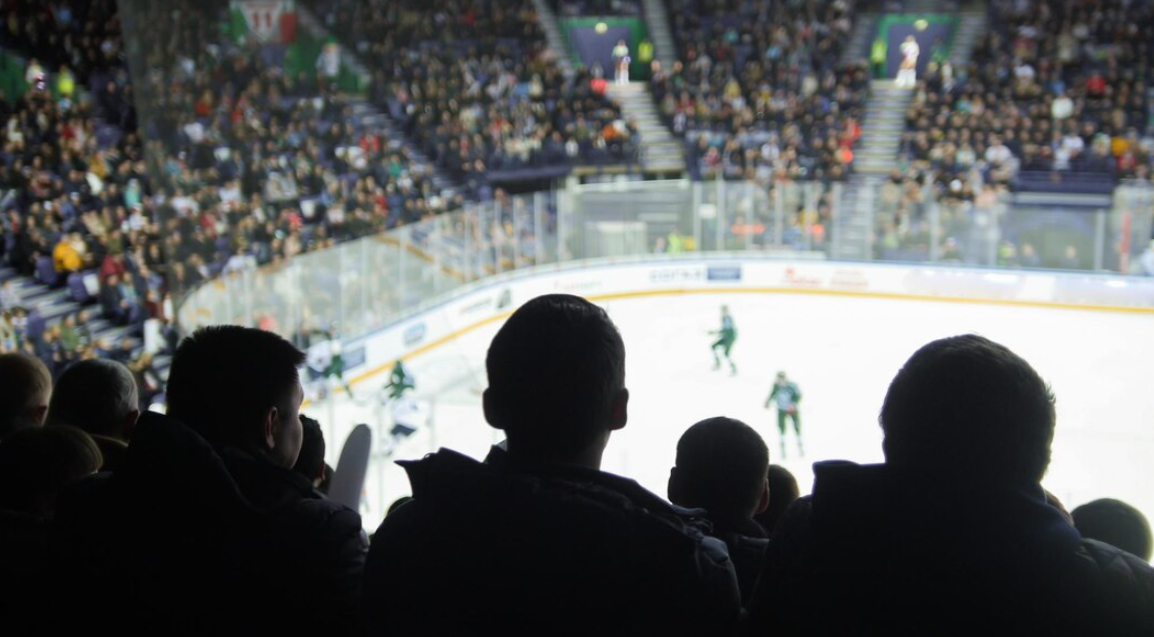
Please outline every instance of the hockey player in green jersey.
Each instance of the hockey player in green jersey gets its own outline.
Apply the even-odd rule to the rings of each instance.
[[[796,383],[789,381],[784,371],[778,371],[775,382],[765,404],[765,408],[769,409],[772,404],[776,403],[777,411],[777,421],[780,437],[782,459],[786,457],[786,421],[787,417],[792,419],[798,447],[800,455],[804,456],[804,450],[800,430],[800,419],[798,405],[801,399],[801,393]]]
[[[402,397],[406,391],[414,389],[415,385],[412,378],[404,367],[402,362],[399,358],[394,365],[391,373],[389,383],[384,388],[390,400],[396,400]]]
[[[721,329],[711,333],[719,338],[712,344],[712,348],[714,360],[714,370],[719,369],[721,365],[719,354],[719,349],[729,364],[731,369],[731,374],[735,375],[737,371],[736,366],[731,357],[731,353],[732,347],[737,337],[737,331],[732,317],[730,314],[727,306],[721,306]]]

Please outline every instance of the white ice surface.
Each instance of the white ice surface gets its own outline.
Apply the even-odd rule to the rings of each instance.
[[[1005,344],[1026,359],[1050,383],[1057,398],[1058,423],[1051,467],[1043,484],[1070,508],[1100,497],[1121,498],[1154,517],[1154,394],[1150,380],[1154,365],[1154,319],[1152,315],[937,302],[768,294],[650,296],[603,303],[623,334],[627,351],[627,384],[631,393],[629,425],[612,437],[604,459],[603,469],[631,477],[663,497],[678,438],[690,424],[708,416],[725,415],[744,420],[765,435],[773,462],[783,464],[795,474],[804,494],[812,484],[812,461],[839,458],[862,462],[882,461],[881,436],[876,419],[888,384],[905,359],[924,343],[939,337],[973,332]],[[417,380],[417,397],[430,413],[430,425],[402,443],[391,460],[417,457],[446,446],[480,459],[501,436],[484,422],[479,397],[485,385],[484,354],[500,324],[494,322],[405,362]],[[388,380],[383,373],[355,385],[356,401],[342,395],[304,410],[326,424],[330,464],[338,458],[340,442],[354,423],[367,422],[378,432],[388,416],[371,395]],[[800,459],[791,433],[785,459],[781,456],[775,416],[763,406],[775,372],[784,369],[803,391],[801,410],[806,456]],[[389,503],[410,491],[405,472],[391,462],[374,459],[369,471],[362,511],[366,528],[374,530]],[[709,331],[717,329],[722,303],[730,306],[739,332],[734,351],[739,374],[712,370]]]

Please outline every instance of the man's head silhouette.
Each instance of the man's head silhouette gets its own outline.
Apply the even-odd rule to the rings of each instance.
[[[904,365],[890,385],[879,418],[885,436],[883,445],[888,464],[926,474],[989,483],[1039,483],[1048,465],[1055,423],[1054,397],[1045,382],[1027,362],[1002,345],[976,335],[964,335],[934,341],[920,348]]]
[[[624,381],[624,346],[622,338],[604,310],[577,296],[556,294],[537,297],[516,310],[491,342],[486,363],[490,385],[484,395],[485,416],[491,426],[506,431],[510,455],[524,460],[576,464],[598,469],[610,432],[626,426],[628,395]]]

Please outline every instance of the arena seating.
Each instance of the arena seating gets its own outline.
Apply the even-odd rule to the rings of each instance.
[[[499,3],[411,0],[383,3],[361,0],[350,9],[345,3],[320,3],[333,32],[374,70],[374,97],[439,168],[475,195],[481,182],[557,176],[573,165],[627,164],[635,161],[634,127],[623,119],[619,108],[592,87],[592,74],[583,70],[567,78],[546,50],[546,42],[531,1]]]
[[[146,41],[146,64],[161,71],[137,79],[145,100],[149,145],[140,144],[133,90],[120,48],[117,15],[102,4],[64,3],[55,13],[40,17],[35,38],[9,33],[5,43],[33,52],[82,32],[76,88],[63,81],[73,75],[50,52],[37,58],[26,95],[0,103],[6,155],[0,165],[0,185],[8,194],[4,200],[6,296],[2,348],[35,352],[56,374],[76,358],[127,353],[150,364],[154,361],[140,349],[144,321],[155,319],[172,338],[172,299],[206,279],[236,270],[273,263],[306,251],[410,222],[456,204],[433,186],[432,168],[411,160],[406,147],[365,127],[369,116],[333,87],[320,87],[315,77],[287,78],[282,72],[286,50],[276,46],[242,46],[219,37],[203,40],[227,16],[227,3],[153,6],[137,20],[162,19],[173,9],[184,12],[178,29],[154,31]],[[91,26],[56,19],[69,8],[75,20],[89,19]],[[150,179],[147,161],[164,174],[162,183]],[[168,357],[162,355],[150,375],[161,376]],[[79,328],[94,334],[78,344],[72,333]],[[175,55],[183,51],[198,51],[196,59]],[[100,306],[78,314],[82,305]]]
[[[794,179],[844,180],[852,166],[852,148],[860,134],[859,123],[868,91],[868,76],[863,66],[838,64],[842,48],[852,27],[852,5],[841,0],[810,3],[786,9],[767,1],[750,3],[704,0],[673,0],[669,6],[679,50],[676,66],[655,73],[652,84],[655,99],[674,132],[686,138],[690,169],[695,176],[768,181],[776,172]]]
[[[1092,7],[1076,3],[1064,5],[1033,1],[992,4],[989,10],[990,33],[978,46],[967,69],[931,66],[908,113],[904,153],[914,166],[931,172],[939,186],[958,179],[981,187],[1038,189],[1052,183],[1054,191],[1076,192],[1084,187],[1090,192],[1100,192],[1116,179],[1149,177],[1152,147],[1141,139],[1150,120],[1144,82],[1153,61],[1147,48],[1136,45],[1154,33],[1154,11],[1148,3],[1104,2]],[[1050,178],[1039,177],[1044,173],[1060,173]]]

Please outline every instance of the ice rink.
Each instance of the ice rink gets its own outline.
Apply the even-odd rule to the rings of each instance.
[[[828,459],[879,462],[882,456],[877,416],[888,384],[905,359],[925,342],[952,334],[977,333],[1007,345],[1030,362],[1051,385],[1057,399],[1058,422],[1051,467],[1043,484],[1070,508],[1100,497],[1122,498],[1153,517],[1154,396],[1149,379],[1154,368],[1154,314],[951,302],[761,293],[728,293],[666,294],[600,301],[619,327],[627,347],[627,385],[631,393],[629,424],[612,438],[602,468],[631,477],[663,497],[679,434],[699,419],[720,414],[738,418],[759,429],[769,445],[772,462],[786,465],[798,478],[803,494],[811,488],[811,462]],[[410,492],[406,476],[391,460],[413,458],[445,446],[481,459],[500,435],[483,421],[479,395],[485,384],[484,355],[501,322],[481,324],[444,344],[406,360],[417,382],[416,396],[427,424],[401,443],[390,460],[377,453],[369,471],[362,510],[367,528],[376,529],[389,502]],[[392,425],[375,396],[388,377],[383,373],[357,381],[352,401],[343,394],[304,409],[326,425],[330,462],[336,462],[340,443],[353,423],[370,423],[376,434]],[[806,455],[800,458],[792,434],[782,455],[774,414],[763,407],[776,371],[784,369],[802,390],[801,414]],[[729,305],[739,333],[734,350],[738,374],[713,370],[709,331],[718,329],[721,304]]]

